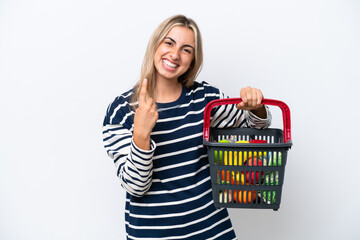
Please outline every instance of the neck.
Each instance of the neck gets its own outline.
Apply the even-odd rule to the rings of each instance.
[[[170,81],[166,80],[168,81],[157,81],[156,88],[156,102],[161,103],[166,103],[175,101],[180,97],[182,90],[182,84],[177,81]]]

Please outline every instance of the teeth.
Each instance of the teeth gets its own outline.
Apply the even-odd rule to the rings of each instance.
[[[177,66],[177,64],[174,64],[166,60],[163,60],[163,63],[172,68],[176,68]]]

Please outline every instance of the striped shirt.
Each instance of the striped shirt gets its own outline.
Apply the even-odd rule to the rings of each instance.
[[[226,209],[216,209],[213,203],[208,159],[207,152],[202,143],[203,123],[203,115],[206,104],[213,100],[226,97],[221,91],[205,82],[200,83],[196,82],[191,88],[183,87],[181,95],[176,101],[169,103],[157,103],[159,117],[151,135],[151,149],[147,151],[138,148],[132,140],[134,112],[130,101],[133,94],[133,89],[116,98],[108,107],[103,125],[103,138],[105,148],[108,154],[114,161],[122,187],[126,189],[125,219],[127,239],[167,239],[192,239],[196,240],[211,239],[227,240],[236,238],[228,213]],[[223,105],[212,110],[211,126],[219,128],[230,127],[249,127],[264,128],[270,125],[271,116],[269,111],[267,119],[260,119],[250,112],[238,110],[234,105]]]

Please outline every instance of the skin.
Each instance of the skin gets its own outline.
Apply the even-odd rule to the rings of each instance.
[[[158,114],[156,106],[156,102],[163,103],[175,101],[181,94],[182,88],[182,84],[178,82],[178,77],[188,70],[194,58],[195,48],[195,38],[192,30],[181,26],[175,26],[170,31],[158,47],[154,56],[154,63],[156,70],[156,99],[149,98],[147,90],[147,80],[144,79],[141,86],[139,100],[139,106],[135,113],[133,139],[136,145],[143,150],[150,150],[150,134],[158,119]],[[260,118],[267,118],[265,107],[261,103],[263,96],[261,90],[255,88],[247,87],[241,89],[240,96],[243,101],[235,106],[239,109],[251,111]]]
[[[141,86],[139,100],[139,106],[135,112],[134,123],[133,140],[136,145],[140,148],[144,150],[150,150],[150,135],[152,130],[155,125],[158,118],[158,113],[154,99],[148,97],[147,90],[147,79],[144,79]]]
[[[240,94],[241,99],[242,97],[242,102],[235,106],[239,109],[245,110],[249,110],[254,113],[258,117],[263,119],[267,118],[267,113],[265,107],[261,102],[263,98],[263,95],[260,89],[254,88],[252,88],[248,86],[249,87],[243,88],[241,89]]]
[[[182,84],[178,82],[178,78],[188,70],[194,58],[195,38],[193,31],[185,27],[175,26],[169,32],[158,47],[154,56],[154,64],[157,71],[156,76],[156,90],[157,102],[168,102],[175,101],[180,96],[182,89]],[[166,63],[172,64],[177,67],[173,68]]]

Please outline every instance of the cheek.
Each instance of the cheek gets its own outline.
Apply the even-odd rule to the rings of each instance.
[[[158,61],[156,60],[160,59],[160,54],[158,50],[157,50],[154,55],[154,61]]]
[[[161,45],[160,45],[155,52],[154,57],[154,61],[156,59],[157,60],[161,59],[162,54],[163,56],[164,50]]]
[[[192,62],[193,62],[194,58],[195,57],[187,57],[185,61],[187,68],[189,68],[190,67]]]
[[[153,58],[154,65],[157,70],[158,70],[159,66],[160,68],[161,62],[161,58],[162,54],[161,56],[160,51],[156,51],[156,52]]]

